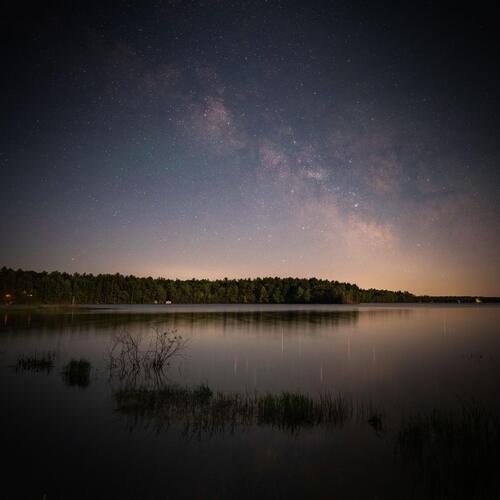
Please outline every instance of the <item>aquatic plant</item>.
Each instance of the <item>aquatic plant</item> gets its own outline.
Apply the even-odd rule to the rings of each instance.
[[[409,472],[409,478],[414,477],[416,498],[500,498],[497,471],[500,460],[500,419],[494,413],[475,403],[466,404],[457,411],[434,410],[429,413],[412,415],[405,418],[391,430],[387,423],[386,414],[372,405],[354,405],[352,399],[339,394],[324,394],[315,398],[305,394],[290,392],[263,395],[215,392],[204,384],[192,387],[170,384],[157,389],[145,386],[120,389],[114,393],[115,411],[126,418],[131,431],[137,424],[160,432],[174,426],[180,429],[186,437],[210,435],[235,431],[248,426],[268,426],[295,433],[303,429],[319,427],[334,429],[340,428],[349,422],[371,426],[377,435],[383,434],[396,449],[396,458],[403,471]]]
[[[34,354],[28,355],[24,355],[18,358],[15,368],[16,372],[18,371],[22,371],[43,372],[50,373],[53,368],[54,368],[56,355],[55,351],[48,351],[43,353],[39,353],[35,351]]]
[[[83,388],[87,387],[90,383],[91,363],[84,359],[73,359],[62,369],[62,375],[63,379],[67,385],[72,386],[77,386]]]
[[[448,411],[434,410],[428,414],[416,414],[403,419],[396,437],[396,444],[399,455],[405,463],[416,469],[419,479],[426,486],[428,498],[500,498],[500,489],[496,478],[500,461],[500,418],[490,410],[473,401],[464,404],[456,411]]]
[[[143,347],[145,339],[139,336],[134,336],[127,332],[115,336],[107,355],[107,362],[110,378],[117,377],[120,381],[130,383],[142,380],[154,380],[159,384],[164,380],[165,371],[168,367],[172,358],[179,353],[186,342],[176,331],[162,331],[154,329],[154,336],[146,338],[147,345]]]
[[[367,422],[374,430],[378,434],[382,434],[385,429],[385,416],[383,412],[371,409],[368,417]]]
[[[170,384],[158,389],[143,387],[122,388],[114,393],[117,413],[142,420],[154,421],[158,428],[168,427],[174,422],[181,422],[186,429],[195,432],[217,432],[243,425],[271,426],[294,432],[301,428],[322,425],[336,427],[344,425],[353,415],[353,405],[351,400],[342,395],[323,394],[318,399],[299,393],[286,392],[264,395],[214,392],[204,384],[191,388]]]

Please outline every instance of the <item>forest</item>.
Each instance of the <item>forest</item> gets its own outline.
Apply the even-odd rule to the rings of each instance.
[[[250,279],[222,279],[214,280],[200,279],[178,280],[115,274],[70,274],[62,272],[41,272],[18,270],[2,267],[0,271],[0,292],[3,304],[162,304],[170,302],[180,304],[246,303],[271,304],[289,303],[298,304],[349,304],[367,302],[377,302],[388,303],[417,301],[417,297],[407,292],[370,289],[362,289],[353,284],[314,278],[307,279],[270,277]]]
[[[415,295],[406,291],[394,291],[375,289],[363,289],[354,284],[314,278],[289,278],[269,277],[250,279],[220,279],[216,280],[200,279],[179,280],[116,274],[99,274],[25,271],[2,267],[0,271],[0,304],[163,304],[167,303],[188,304],[282,304],[332,304],[433,302],[442,303],[500,302],[500,298],[496,297]]]

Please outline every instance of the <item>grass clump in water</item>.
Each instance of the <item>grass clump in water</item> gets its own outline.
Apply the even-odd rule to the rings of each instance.
[[[160,427],[167,427],[175,421],[183,423],[186,429],[195,432],[219,432],[227,429],[234,430],[237,426],[246,425],[270,426],[288,430],[293,432],[301,428],[323,425],[337,427],[347,422],[353,416],[353,406],[351,400],[341,395],[324,395],[316,399],[300,393],[284,392],[280,394],[254,395],[231,393],[214,392],[205,384],[191,388],[168,384],[159,389],[142,388],[120,389],[114,395],[117,411],[126,416],[153,421]]]
[[[31,355],[26,355],[19,357],[15,366],[16,373],[18,371],[44,372],[49,373],[51,372],[55,365],[55,358],[56,356],[54,351],[50,351],[43,353],[37,353],[35,350],[35,353]]]
[[[87,387],[90,383],[91,363],[84,359],[72,359],[63,369],[62,373],[63,379],[67,385],[71,386],[75,386],[83,388]]]
[[[368,418],[367,422],[373,429],[379,435],[385,432],[385,417],[384,413],[375,410],[371,410]]]
[[[435,410],[428,414],[417,414],[403,420],[396,437],[397,448],[401,457],[417,470],[420,480],[427,489],[428,498],[500,498],[500,488],[497,477],[500,460],[500,418],[495,414],[481,405],[474,403],[466,403],[457,411],[441,411]]]

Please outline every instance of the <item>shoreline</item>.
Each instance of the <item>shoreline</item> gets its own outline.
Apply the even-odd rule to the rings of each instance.
[[[58,313],[90,311],[118,310],[123,309],[128,307],[132,308],[136,307],[155,308],[167,311],[179,307],[228,307],[232,308],[257,306],[265,309],[280,308],[295,308],[304,310],[310,307],[313,308],[320,306],[324,307],[333,306],[344,308],[350,308],[377,306],[383,307],[400,306],[427,306],[432,305],[437,306],[441,305],[472,306],[488,306],[500,304],[500,298],[495,297],[482,301],[478,303],[474,301],[457,301],[449,300],[402,302],[368,302],[352,304],[343,304],[333,303],[329,304],[321,303],[281,303],[277,304],[273,303],[262,304],[258,303],[186,303],[164,304],[127,303],[119,304],[9,304],[0,304],[0,312],[23,313],[21,312]]]

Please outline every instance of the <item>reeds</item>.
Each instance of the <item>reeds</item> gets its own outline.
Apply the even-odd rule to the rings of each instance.
[[[500,418],[482,405],[473,401],[465,403],[456,411],[444,411],[434,410],[428,414],[416,414],[403,419],[396,436],[396,444],[399,454],[407,464],[416,468],[421,481],[426,485],[428,498],[500,498],[499,483],[495,480],[500,464]]]
[[[317,399],[300,393],[286,392],[265,395],[213,392],[207,385],[201,385],[191,388],[174,385],[166,385],[160,389],[140,388],[120,389],[114,393],[117,413],[137,419],[152,421],[160,428],[169,426],[174,422],[181,422],[186,429],[190,429],[194,432],[217,432],[234,429],[238,426],[247,425],[270,426],[294,432],[301,428],[323,425],[333,427],[340,427],[353,417],[353,405],[351,400],[342,395],[323,394]]]
[[[19,357],[15,366],[14,367],[16,371],[29,371],[38,373],[43,372],[50,373],[55,365],[55,361],[56,355],[55,351],[48,351],[43,353],[39,353],[35,351],[35,353],[30,355],[26,355]]]
[[[357,425],[370,425],[377,435],[384,434],[384,440],[394,446],[399,464],[416,478],[415,491],[424,498],[500,498],[499,483],[496,479],[500,458],[500,418],[478,403],[469,403],[454,411],[433,411],[423,414],[414,414],[389,427],[384,411],[374,408],[371,402],[367,405],[354,405],[352,399],[341,394],[323,394],[315,398],[305,394],[290,392],[266,395],[214,392],[205,384],[189,387],[170,384],[158,389],[147,387],[122,388],[114,393],[115,411],[126,418],[131,430],[137,425],[161,431],[176,425],[188,437],[228,433],[249,426],[267,426],[293,433],[312,428],[337,429],[352,421]]]

